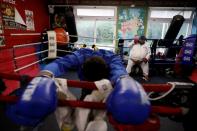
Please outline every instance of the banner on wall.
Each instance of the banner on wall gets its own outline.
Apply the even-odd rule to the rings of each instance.
[[[51,58],[56,58],[57,56],[57,44],[56,35],[55,31],[47,31],[48,41],[48,56],[49,60]]]
[[[33,11],[27,10],[25,10],[26,19],[26,23],[27,29],[28,30],[34,31],[35,30],[34,21],[33,15]]]
[[[3,26],[3,19],[1,11],[0,14],[0,47],[5,46],[5,43],[3,33],[4,33]]]
[[[15,10],[13,5],[5,3],[2,3],[0,7],[1,9],[2,16],[5,29],[15,29],[14,22],[15,24],[14,18],[15,20]]]
[[[2,18],[3,24],[5,29],[19,29],[26,30],[26,27],[25,22],[20,22],[23,21],[22,18],[17,10],[14,6],[14,5],[9,4],[5,3],[2,3],[0,7],[1,9]]]
[[[0,34],[3,34],[4,30],[3,32],[3,20],[1,12],[0,13]]]
[[[135,38],[133,37],[136,35],[144,35],[144,27],[146,11],[144,8],[129,8],[121,7],[119,8],[118,17],[118,38],[127,39]]]
[[[4,36],[0,36],[0,47],[5,46],[5,43]]]
[[[1,3],[1,12],[4,20],[14,21],[15,15],[15,10],[13,5],[5,3]]]
[[[26,26],[26,25],[18,10],[15,8],[15,22],[22,25]]]

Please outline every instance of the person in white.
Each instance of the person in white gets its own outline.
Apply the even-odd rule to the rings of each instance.
[[[151,53],[150,48],[147,44],[146,41],[146,37],[144,36],[140,36],[138,41],[137,43],[133,43],[131,46],[130,52],[129,55],[128,63],[126,69],[128,73],[130,73],[132,69],[133,66],[137,64],[141,66],[143,73],[143,77],[144,75],[143,79],[148,80],[149,70],[149,66],[148,62],[150,58]]]
[[[87,108],[83,108],[77,107],[79,108],[74,109],[70,107],[58,107],[55,112],[56,118],[58,125],[61,130],[62,131],[72,131],[76,125],[76,127],[77,131],[107,131],[108,129],[106,120],[106,111],[104,110],[92,110]],[[101,79],[103,80],[96,81],[94,82],[98,90],[94,90],[91,94],[87,95],[84,99],[84,101],[93,102],[105,102],[108,96],[111,92],[113,87],[112,86],[110,81],[106,79]],[[69,90],[67,86],[67,80],[62,78],[55,78],[57,89],[58,99],[73,100],[77,100],[76,96],[73,95]],[[88,119],[91,114],[91,110],[94,117],[94,119],[90,121]]]

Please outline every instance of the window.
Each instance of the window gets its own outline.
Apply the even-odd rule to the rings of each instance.
[[[147,37],[151,39],[162,39],[164,38],[167,31],[170,25],[171,19],[172,21],[173,16],[178,15],[178,14],[184,16],[185,20],[177,36],[177,38],[181,35],[183,35],[185,37],[191,34],[192,19],[193,15],[193,9],[191,8],[186,9],[182,8],[150,8],[149,15],[147,31]]]
[[[92,44],[96,44],[99,48],[114,50],[115,44],[114,37],[115,33],[115,29],[116,25],[115,24],[115,20],[116,8],[114,7],[102,7],[80,6],[76,6],[74,11],[76,19],[76,24],[79,38],[77,42],[75,43],[80,44],[86,44],[90,47]]]
[[[149,20],[148,26],[148,30],[147,34],[148,38],[155,39],[162,39],[164,38],[166,33],[169,27],[170,23],[170,22],[155,21],[151,21],[151,23]],[[186,22],[184,22],[177,36],[177,38],[181,35],[185,36],[185,37],[189,35],[191,31],[190,23]]]
[[[93,40],[94,34],[94,24],[95,24],[93,20],[79,20],[81,19],[77,20],[77,25],[76,23],[78,34],[79,38],[78,36],[78,42],[80,42],[82,44],[86,43],[89,44],[94,42],[94,38]]]
[[[77,9],[77,16],[103,16],[101,17],[106,16],[114,16],[114,10],[110,9],[94,9],[96,8],[92,9],[79,9],[81,8]]]
[[[188,11],[174,10],[151,10],[150,15],[151,18],[173,18],[173,16],[180,14],[178,15],[182,15],[185,19],[190,19],[192,14],[192,11]]]
[[[101,20],[103,21],[99,20],[101,21],[96,21],[96,38],[99,38],[95,41],[99,44],[102,44],[111,45],[112,42],[113,44],[114,30],[115,21],[105,21]]]

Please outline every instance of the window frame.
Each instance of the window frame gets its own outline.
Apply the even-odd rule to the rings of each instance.
[[[102,47],[102,46],[104,47],[115,48],[116,31],[116,27],[117,15],[117,7],[115,6],[74,6],[74,13],[76,21],[81,20],[93,20],[94,22],[94,43],[96,43],[96,21],[114,21],[114,33],[113,31],[114,36],[112,44],[108,45],[100,44],[96,44],[99,48],[99,46]],[[77,13],[77,9],[110,9],[114,10],[114,16],[78,16]]]
[[[152,10],[165,11],[169,10],[170,11],[181,11],[179,12],[184,11],[192,11],[190,18],[185,18],[185,19],[184,23],[188,23],[189,25],[188,32],[186,32],[187,36],[189,34],[191,34],[192,28],[192,24],[194,16],[195,8],[185,7],[149,7],[148,13],[148,17],[147,26],[146,35],[148,35],[148,28],[149,22],[155,21],[163,23],[170,23],[172,19],[173,18],[151,18],[150,15],[151,17],[151,12]],[[161,39],[163,39],[165,35],[165,32],[164,34],[162,33]]]

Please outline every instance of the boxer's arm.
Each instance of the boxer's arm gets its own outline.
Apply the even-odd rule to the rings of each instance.
[[[7,108],[7,116],[14,122],[20,125],[29,126],[35,126],[42,121],[42,120],[56,109],[57,103],[56,86],[54,80],[48,77],[40,76],[39,77],[35,77],[27,86],[24,90],[19,96],[19,99],[16,104],[10,105]]]
[[[118,79],[122,76],[127,75],[128,75],[128,74],[124,65],[123,66],[123,62],[122,59],[118,56],[114,54],[113,54],[109,57],[111,57],[110,64],[109,62],[110,74],[110,80],[112,83],[113,85],[117,80]]]
[[[109,61],[110,73],[110,79],[113,84],[114,88],[110,95],[108,97],[106,102],[107,106],[107,111],[111,113],[112,115],[118,122],[128,124],[140,124],[144,122],[148,117],[150,112],[150,103],[147,96],[145,91],[144,91],[142,86],[129,76],[127,72],[126,71],[125,67],[122,62],[122,59],[118,56],[112,53],[108,53],[110,54],[107,54],[108,58],[107,61]]]
[[[49,72],[47,73],[52,74],[56,77],[57,76],[59,76],[66,73],[68,69],[72,68],[70,67],[75,68],[78,67],[76,66],[80,64],[78,62],[78,57],[74,54],[70,54],[72,55],[67,55],[54,61],[53,62],[48,64],[49,65],[46,65],[42,71],[43,72]]]
[[[74,52],[73,53],[60,58],[45,66],[43,70],[40,72],[48,72],[49,75],[53,74],[55,77],[58,76],[65,74],[68,70],[68,69],[73,68],[78,68],[85,59],[85,52],[86,54],[85,50],[81,50],[83,49],[79,50],[78,50]]]

